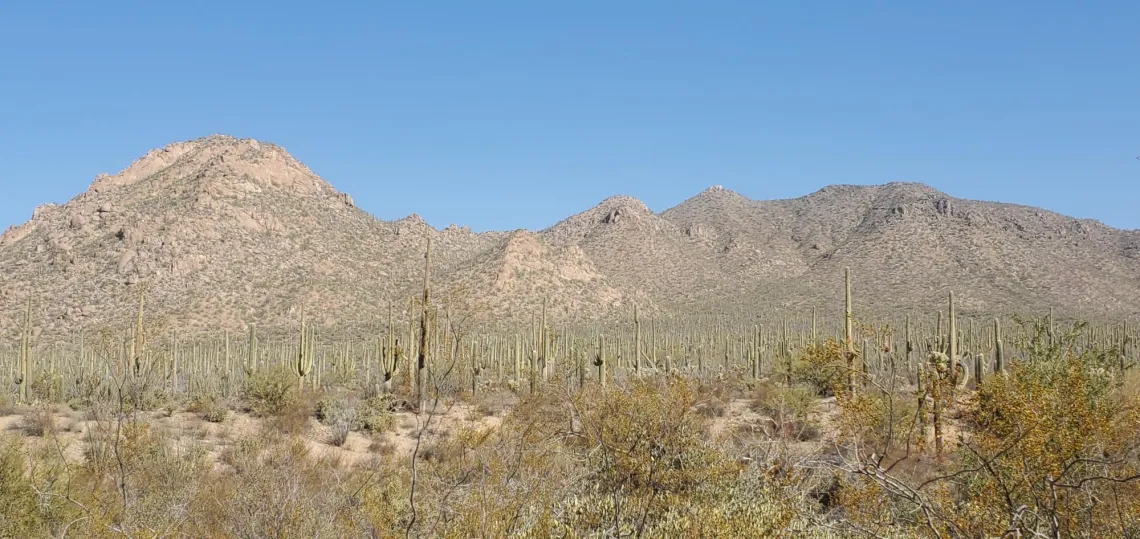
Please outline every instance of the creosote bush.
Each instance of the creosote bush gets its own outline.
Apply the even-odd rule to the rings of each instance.
[[[260,417],[273,416],[279,414],[287,407],[291,405],[296,397],[294,392],[296,388],[296,377],[283,369],[268,369],[250,374],[244,385],[244,395],[248,410],[254,415]]]
[[[187,411],[198,414],[201,418],[209,422],[216,423],[224,422],[230,411],[228,406],[224,399],[214,395],[196,395],[187,406]]]
[[[844,359],[846,354],[843,344],[832,338],[819,344],[809,344],[792,363],[792,378],[809,385],[821,396],[830,396],[835,395],[837,390],[844,386],[848,370]]]
[[[814,386],[802,384],[789,387],[769,381],[763,381],[755,387],[752,408],[772,419],[774,430],[773,434],[781,438],[803,441],[811,440],[819,437],[820,433],[811,416],[818,403],[817,390]]]

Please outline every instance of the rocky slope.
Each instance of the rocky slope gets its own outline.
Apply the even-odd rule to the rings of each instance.
[[[302,305],[322,323],[365,325],[384,313],[390,300],[401,315],[421,286],[424,248],[431,239],[434,294],[474,319],[507,323],[528,320],[546,297],[551,317],[578,320],[611,317],[637,303],[648,312],[753,311],[838,307],[843,266],[853,268],[860,311],[881,314],[934,310],[950,288],[959,294],[962,312],[981,314],[1038,311],[1051,306],[1078,317],[1116,317],[1140,314],[1140,231],[1124,231],[1026,206],[956,199],[923,185],[898,183],[868,187],[835,185],[793,200],[754,201],[717,186],[659,214],[632,197],[617,196],[542,231],[474,233],[464,228],[433,229],[415,215],[393,222],[377,221],[277,145],[217,135],[153,150],[117,175],[99,175],[87,191],[65,204],[39,207],[31,220],[0,235],[0,330],[12,334],[27,300],[33,301],[38,327],[57,332],[97,328],[129,319],[141,286],[146,286],[148,311],[188,332],[210,328],[243,328],[247,323],[282,327],[294,322]]]

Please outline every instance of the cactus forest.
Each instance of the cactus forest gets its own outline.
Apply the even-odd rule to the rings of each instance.
[[[0,453],[0,536],[483,537],[1133,537],[1140,534],[1140,383],[1136,330],[1125,322],[1089,324],[1055,318],[1053,311],[1010,317],[959,316],[950,290],[942,303],[897,319],[864,319],[853,307],[860,281],[847,270],[834,281],[844,287],[845,305],[822,305],[805,312],[646,316],[635,306],[618,322],[568,326],[548,321],[546,304],[535,305],[531,324],[510,329],[477,327],[432,294],[430,241],[421,294],[402,305],[379,305],[370,332],[343,332],[317,324],[305,305],[291,330],[182,334],[147,313],[145,284],[137,286],[137,314],[129,326],[62,336],[36,334],[37,301],[27,304],[21,340],[0,347],[0,368],[12,383],[0,397],[7,431]]]

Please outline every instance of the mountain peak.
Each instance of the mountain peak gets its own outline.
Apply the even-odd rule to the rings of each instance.
[[[918,198],[951,198],[947,194],[925,183],[913,182],[891,182],[877,187],[881,191],[897,195]]]
[[[639,213],[653,213],[646,204],[638,198],[626,195],[616,195],[605,199],[595,207],[609,211],[613,210],[622,209]]]
[[[841,196],[896,196],[910,198],[950,198],[946,194],[926,184],[917,182],[890,182],[883,184],[834,184],[825,186],[814,192],[802,198]]]
[[[188,141],[177,142],[150,151],[116,174],[101,174],[96,177],[88,192],[94,194],[100,194],[146,182],[167,182],[189,177],[214,182],[227,180],[231,183],[253,182],[255,188],[277,188],[306,194],[335,193],[334,189],[280,146],[250,138],[240,139],[227,135],[215,134]]]
[[[708,187],[697,196],[703,195],[710,196],[721,196],[744,197],[738,193],[719,184]]]

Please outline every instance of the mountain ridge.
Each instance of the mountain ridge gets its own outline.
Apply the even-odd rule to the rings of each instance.
[[[391,301],[403,311],[422,281],[423,252],[430,238],[438,298],[480,314],[486,323],[522,323],[547,301],[552,318],[578,321],[613,318],[637,303],[646,313],[731,312],[807,309],[841,304],[841,269],[853,269],[860,310],[885,315],[904,310],[933,310],[949,288],[960,293],[963,312],[989,315],[1056,307],[1080,317],[1131,316],[1140,311],[1140,231],[1115,229],[1094,219],[1079,219],[1031,206],[956,198],[919,182],[895,182],[872,186],[836,184],[793,199],[755,200],[715,185],[664,211],[654,212],[637,198],[618,194],[541,230],[474,232],[463,226],[432,227],[415,213],[394,221],[377,220],[278,145],[215,134],[151,150],[114,175],[99,174],[87,189],[64,204],[40,206],[29,221],[0,234],[0,331],[15,331],[22,304],[39,301],[39,326],[50,331],[86,330],[129,319],[140,284],[146,284],[149,310],[188,330],[289,325],[303,304],[327,324],[364,324]]]

